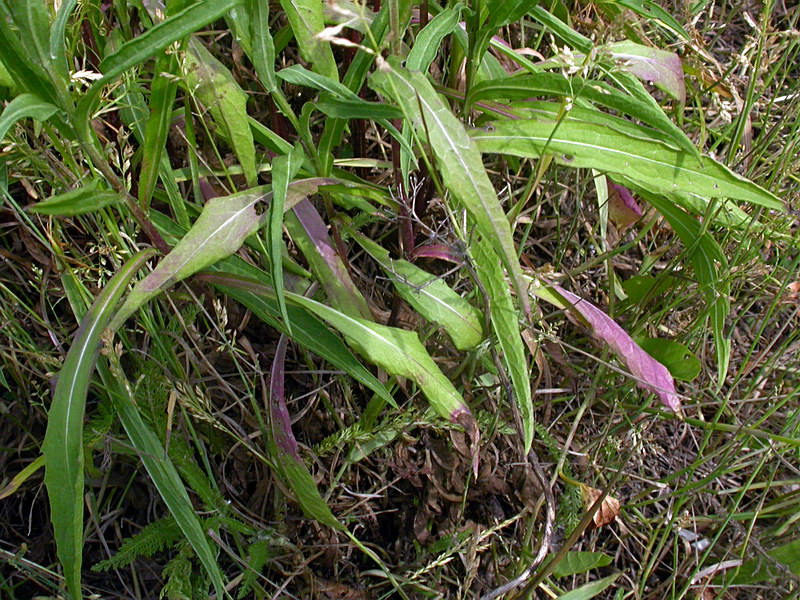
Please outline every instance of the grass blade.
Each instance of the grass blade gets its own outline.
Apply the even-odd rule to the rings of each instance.
[[[184,485],[174,465],[157,436],[142,418],[130,393],[130,388],[119,362],[119,356],[113,353],[110,357],[110,368],[101,362],[98,368],[121,423],[164,502],[212,581],[218,598],[223,597],[224,586],[222,573]]]
[[[611,173],[619,173],[642,188],[655,192],[683,192],[714,198],[722,197],[742,200],[777,210],[785,211],[785,205],[777,196],[729,170],[723,165],[707,157],[698,166],[694,160],[689,161],[684,153],[660,142],[632,136],[595,123],[564,121],[560,123],[533,119],[507,121],[496,121],[486,128],[475,130],[470,134],[482,152],[508,154],[524,157],[538,157],[544,154],[552,155],[559,164],[579,168],[591,168]]]
[[[128,282],[155,251],[149,250],[136,254],[114,276],[99,295],[83,319],[63,364],[48,415],[48,423],[42,450],[46,462],[45,481],[51,506],[51,515],[59,560],[63,567],[68,590],[75,599],[81,598],[80,580],[83,549],[83,421],[89,382],[94,369],[102,333],[110,321],[113,310],[127,287]]]
[[[272,283],[275,290],[283,319],[288,331],[291,332],[291,324],[288,318],[285,299],[283,293],[282,234],[284,215],[284,209],[289,183],[297,173],[302,165],[304,158],[301,146],[296,145],[290,153],[275,158],[272,162],[272,187],[273,195],[269,210],[267,236],[271,268]]]

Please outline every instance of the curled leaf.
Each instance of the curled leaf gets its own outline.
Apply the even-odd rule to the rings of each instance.
[[[628,189],[615,183],[606,177],[608,183],[609,193],[609,218],[620,231],[624,231],[640,219],[643,215],[643,211],[637,203]]]
[[[616,519],[620,512],[620,501],[608,494],[601,502],[599,507],[593,516],[594,527],[599,528],[611,523]],[[588,511],[602,494],[602,491],[587,485],[581,484],[581,492],[586,510]]]

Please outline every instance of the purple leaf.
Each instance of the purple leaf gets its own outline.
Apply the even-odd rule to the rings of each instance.
[[[625,230],[642,217],[643,212],[628,189],[615,183],[607,177],[609,193],[609,218],[620,231]]]
[[[463,254],[458,252],[452,247],[446,244],[429,244],[431,245],[418,246],[410,253],[409,258],[412,260],[419,258],[432,258],[447,261],[460,266],[464,264],[464,258]]]
[[[278,449],[298,462],[302,462],[298,449],[297,443],[292,431],[290,417],[285,400],[284,375],[284,369],[287,340],[286,335],[281,335],[276,350],[270,374],[269,412],[273,438]]]
[[[293,240],[300,248],[316,276],[319,280],[333,306],[346,314],[372,320],[372,316],[365,299],[353,281],[342,258],[336,251],[328,234],[328,227],[312,203],[306,199],[294,206],[294,214],[300,227],[296,226],[294,219],[288,213],[285,224]]]
[[[634,43],[629,41],[615,43],[610,45],[611,53],[623,69],[631,73],[640,79],[651,83],[681,102],[685,102],[685,85],[681,60],[675,53]]]
[[[588,323],[594,336],[606,343],[625,364],[636,379],[639,386],[654,393],[665,406],[677,413],[681,412],[680,399],[676,391],[673,378],[666,367],[644,351],[641,347],[636,344],[623,328],[596,306],[557,285],[552,285],[553,289],[571,304],[572,308]]]

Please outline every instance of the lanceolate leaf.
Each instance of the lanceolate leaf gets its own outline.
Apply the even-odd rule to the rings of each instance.
[[[161,168],[167,138],[171,124],[173,106],[178,86],[177,79],[174,75],[178,69],[178,61],[173,53],[161,55],[157,58],[154,71],[155,75],[151,88],[151,94],[149,106],[150,114],[145,127],[144,142],[142,153],[142,165],[140,169],[139,188],[139,201],[142,206],[149,206]]]
[[[461,423],[466,419],[472,420],[471,413],[468,407],[449,379],[443,374],[421,343],[416,333],[382,325],[347,315],[319,302],[294,294],[286,294],[296,303],[306,308],[329,323],[343,334],[350,345],[369,361],[381,367],[389,374],[413,380],[420,388],[438,414],[449,421]]]
[[[103,331],[109,323],[114,308],[125,290],[130,279],[155,252],[149,249],[135,255],[115,275],[99,295],[83,319],[63,364],[48,415],[47,428],[42,449],[46,461],[45,481],[50,501],[51,515],[59,560],[63,567],[68,589],[74,599],[81,598],[80,580],[83,549],[83,494],[84,484],[83,461],[83,421],[89,382],[94,369]]]
[[[621,573],[616,573],[601,579],[590,582],[559,596],[556,600],[590,600],[596,597],[616,581],[619,577]]]
[[[724,197],[746,201],[777,210],[785,210],[784,204],[778,197],[748,180],[735,174],[726,167],[707,157],[699,164],[683,152],[657,141],[634,137],[600,124],[565,120],[561,122],[527,119],[522,120],[497,121],[482,129],[474,130],[471,134],[482,152],[508,154],[525,157],[536,157],[546,154],[552,155],[556,161],[567,166],[591,168],[611,173],[620,173],[643,188],[655,192],[680,192],[696,194],[712,198]]]
[[[255,205],[269,201],[269,196],[262,187],[241,193],[210,200],[192,228],[151,273],[136,285],[115,317],[111,328],[117,328],[138,308],[165,289],[204,268],[236,252],[241,246],[246,238],[259,228],[266,216],[258,213]]]
[[[303,347],[317,355],[366,386],[391,405],[396,407],[396,403],[387,390],[356,358],[342,341],[321,322],[304,308],[290,304],[286,307],[293,325],[290,337]],[[255,315],[280,332],[288,333],[283,323],[274,290],[254,280],[266,278],[254,267],[232,257],[225,264],[214,268],[218,274],[201,275],[201,277],[252,311]]]
[[[86,185],[71,191],[51,197],[44,201],[31,205],[28,210],[42,214],[65,216],[70,216],[88,213],[119,202],[123,199],[119,193],[110,190],[100,189],[100,179],[92,181]]]
[[[246,0],[245,9],[249,16],[250,40],[251,44],[250,57],[259,79],[267,92],[273,92],[277,90],[277,82],[275,74],[275,49],[269,26],[269,3],[258,0]]]
[[[52,104],[44,101],[32,94],[23,93],[13,99],[5,108],[0,116],[0,140],[2,140],[13,125],[18,121],[25,118],[34,118],[40,121],[45,121],[57,112],[58,108]]]
[[[296,145],[290,153],[275,158],[272,163],[272,178],[273,198],[269,208],[269,224],[267,237],[269,246],[272,281],[281,310],[281,314],[288,329],[291,330],[291,325],[288,319],[285,300],[283,296],[282,239],[282,230],[284,214],[284,207],[289,183],[301,167],[304,158],[301,146]]]
[[[453,290],[440,278],[421,269],[408,261],[390,258],[388,251],[363,235],[356,233],[353,237],[385,270],[400,295],[425,318],[442,326],[451,338],[458,350],[465,350],[475,347],[483,338],[482,316],[479,311]]]
[[[540,298],[563,308],[572,310],[588,325],[594,336],[608,345],[626,365],[636,379],[639,386],[653,392],[666,407],[675,412],[680,412],[680,399],[675,389],[674,381],[667,368],[640,348],[621,326],[593,304],[556,285],[546,287],[532,287],[530,291]]]
[[[470,107],[475,102],[500,98],[506,98],[510,100],[526,99],[541,95],[568,97],[574,100],[583,99],[630,116],[663,132],[666,139],[699,160],[700,154],[696,147],[680,128],[676,126],[658,105],[645,101],[598,81],[585,80],[579,77],[567,77],[560,73],[543,72],[534,74],[481,82],[471,89],[465,100],[466,107]]]
[[[290,235],[302,252],[323,288],[331,305],[338,310],[351,316],[372,320],[372,315],[365,299],[353,281],[343,260],[336,251],[328,234],[327,227],[311,201],[304,200],[295,205],[293,213],[286,214],[286,225]]]
[[[322,9],[322,3],[318,0],[279,0],[292,29],[303,59],[311,63],[315,71],[337,81],[338,77],[337,66],[329,44],[321,40],[316,36],[325,28]]]
[[[313,477],[300,456],[297,443],[292,431],[290,417],[286,403],[284,381],[284,368],[287,340],[286,336],[281,336],[276,351],[270,377],[270,388],[268,409],[271,437],[271,452],[277,464],[280,476],[292,490],[305,513],[319,522],[341,531],[343,527],[334,516],[327,504],[321,496]]]
[[[610,44],[609,48],[613,57],[621,68],[628,71],[643,80],[651,83],[681,102],[685,101],[685,88],[682,65],[681,61],[677,54],[627,41]]]
[[[703,228],[701,223],[672,204],[655,194],[650,194],[645,197],[668,221],[687,249],[687,253],[707,302],[715,348],[717,363],[717,389],[724,383],[729,365],[731,350],[731,341],[725,330],[725,322],[730,310],[730,285],[728,279],[728,261],[721,247]]]
[[[103,59],[99,66],[105,77],[97,83],[105,83],[120,75],[128,69],[159,53],[172,43],[185,37],[218,19],[235,6],[239,5],[243,0],[205,0],[193,4],[175,15],[166,19],[143,34],[132,39],[120,47],[117,51]]]
[[[509,287],[505,280],[499,259],[488,242],[480,237],[470,248],[474,258],[479,278],[482,282],[489,297],[491,323],[502,352],[502,356],[511,379],[516,404],[522,421],[524,450],[526,454],[530,449],[534,433],[534,419],[529,369],[527,364],[525,350],[521,334],[519,314],[515,308]]]
[[[246,109],[247,96],[228,69],[210,53],[198,39],[194,37],[190,39],[183,66],[186,82],[189,89],[210,112],[216,123],[221,129],[237,156],[244,172],[249,187],[256,186],[257,175],[254,143]]]
[[[521,302],[527,306],[527,296],[523,292],[522,276],[514,245],[510,226],[487,174],[480,155],[461,123],[435,91],[426,77],[420,73],[411,73],[398,66],[392,66],[384,62],[372,76],[373,83],[381,92],[390,97],[398,104],[415,129],[418,136],[427,140],[434,152],[444,184],[458,201],[467,209],[479,233],[489,241],[506,268],[516,289]]]
[[[411,49],[406,59],[406,66],[411,71],[427,72],[438,51],[442,46],[442,41],[446,36],[451,34],[458,25],[464,4],[458,4],[445,9],[430,21],[427,26],[418,33]]]

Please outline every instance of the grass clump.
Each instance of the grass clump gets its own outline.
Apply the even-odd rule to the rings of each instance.
[[[2,391],[1,596],[384,598],[787,598],[798,593],[797,507],[800,448],[797,203],[797,10],[770,1],[758,7],[610,2],[330,3],[245,1],[89,4],[0,1],[2,192],[0,387]]]

